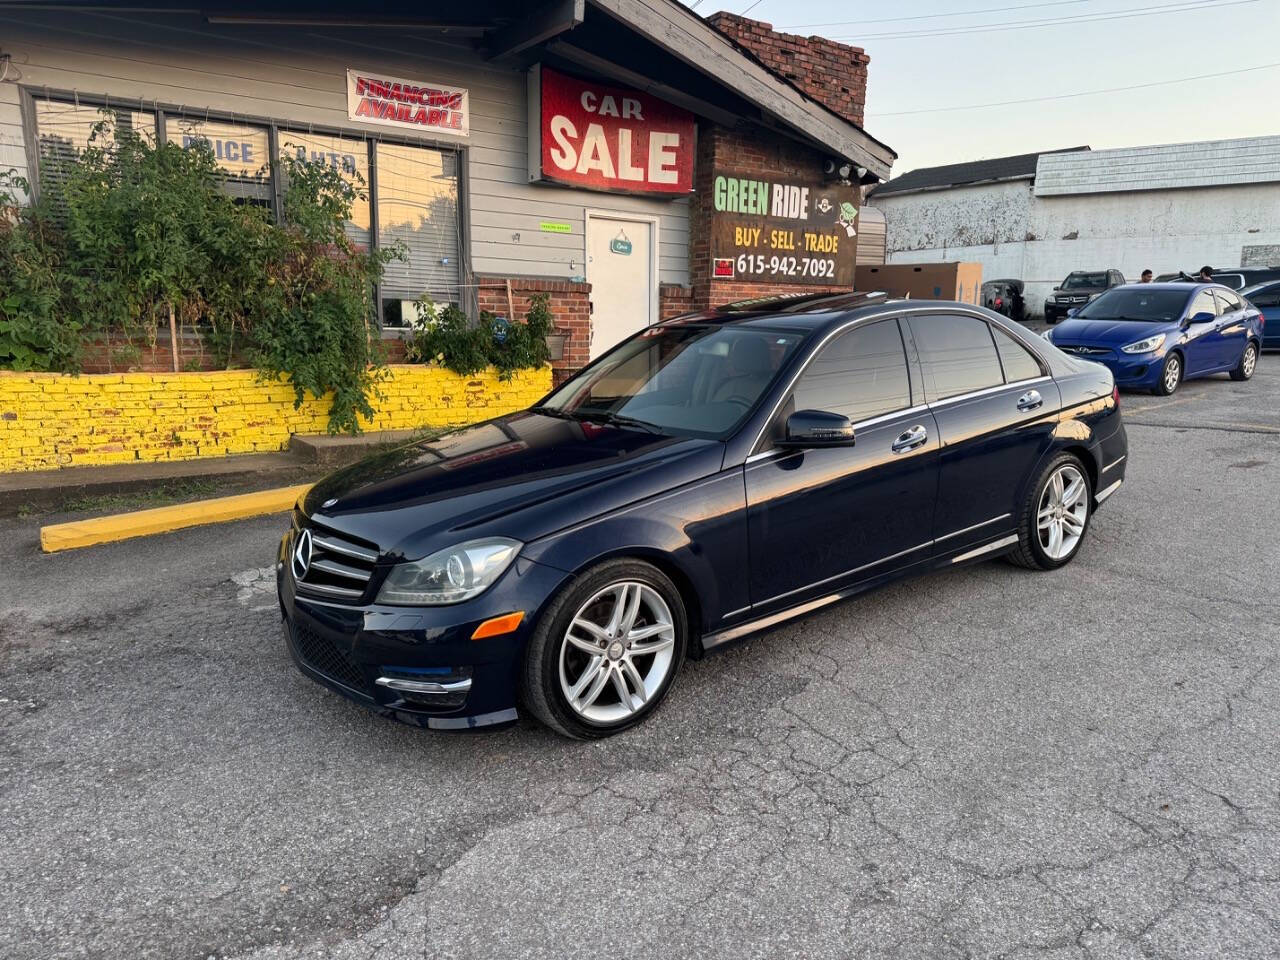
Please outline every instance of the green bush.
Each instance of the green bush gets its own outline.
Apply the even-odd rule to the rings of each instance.
[[[464,376],[470,376],[490,366],[497,369],[501,380],[510,380],[517,370],[541,368],[551,360],[546,337],[551,332],[553,319],[549,306],[549,294],[532,295],[530,308],[523,322],[507,322],[486,311],[481,311],[478,322],[472,324],[458,307],[451,305],[439,308],[426,297],[416,303],[417,321],[413,323],[413,335],[405,353],[409,359],[435,362]]]
[[[9,172],[0,181],[0,367],[76,372],[84,343],[100,337],[153,344],[172,312],[180,326],[199,330],[221,366],[242,353],[268,377],[288,376],[300,405],[307,391],[317,396],[333,391],[329,429],[357,431],[359,415],[369,416],[382,366],[373,330],[378,319],[372,291],[390,260],[404,257],[401,246],[363,251],[345,234],[344,225],[363,189],[329,166],[284,157],[283,221],[275,224],[266,208],[238,202],[223,189],[223,176],[207,142],[153,144],[129,129],[115,128],[109,116],[96,126],[88,147],[68,159],[47,161],[56,172],[37,204],[21,205],[18,191],[27,192],[27,184]]]

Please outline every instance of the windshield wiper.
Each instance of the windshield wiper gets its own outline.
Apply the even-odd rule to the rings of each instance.
[[[558,408],[542,405],[537,405],[529,408],[530,411],[536,413],[556,418],[570,420],[577,420],[578,418],[571,413]]]
[[[575,411],[575,416],[581,419],[626,428],[638,429],[656,435],[665,435],[661,428],[652,423],[610,411]]]

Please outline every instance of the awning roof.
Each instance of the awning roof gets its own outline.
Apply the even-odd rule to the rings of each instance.
[[[376,0],[357,6],[335,0],[227,0],[203,6],[183,0],[0,0],[0,8],[142,10],[203,15],[209,22],[229,24],[367,27],[391,27],[437,32],[449,37],[470,39],[483,56],[518,67],[541,60],[579,71],[585,70],[645,90],[707,118],[729,125],[746,119],[866,169],[866,182],[888,179],[895,152],[856,125],[812,99],[676,0],[477,0],[465,4]]]

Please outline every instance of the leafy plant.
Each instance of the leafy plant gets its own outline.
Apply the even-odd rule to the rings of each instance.
[[[540,368],[550,361],[550,354],[546,340],[553,323],[549,294],[533,294],[524,322],[509,323],[484,310],[474,325],[456,305],[439,308],[425,296],[415,304],[418,320],[412,324],[413,334],[405,355],[412,360],[433,361],[463,376],[473,375],[490,366],[497,369],[501,380],[510,380],[518,370]]]
[[[46,159],[47,184],[38,203],[25,205],[17,193],[28,194],[28,184],[12,172],[0,176],[0,367],[77,372],[84,343],[98,338],[125,344],[108,352],[114,361],[136,360],[138,341],[153,346],[172,316],[177,327],[197,330],[220,365],[230,366],[237,355],[244,354],[269,378],[287,376],[301,405],[307,392],[320,397],[332,391],[329,429],[359,431],[359,418],[373,416],[370,399],[382,374],[379,346],[371,332],[376,319],[373,291],[389,261],[404,257],[402,246],[384,246],[371,252],[354,245],[344,229],[355,201],[364,198],[364,182],[349,182],[337,169],[284,155],[283,221],[274,224],[267,208],[236,201],[224,188],[224,177],[207,141],[153,144],[106,113],[83,150],[59,150]]]

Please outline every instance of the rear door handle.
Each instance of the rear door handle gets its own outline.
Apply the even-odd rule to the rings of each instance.
[[[894,453],[901,453],[914,449],[926,443],[928,439],[927,429],[922,425],[917,424],[898,436],[893,443],[891,448]]]
[[[1017,403],[1017,409],[1021,411],[1026,411],[1033,410],[1042,406],[1043,402],[1041,395],[1037,390],[1033,389],[1028,391],[1019,397]]]

